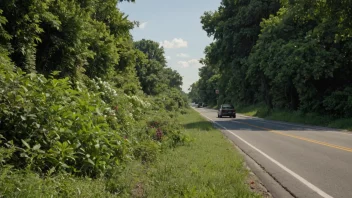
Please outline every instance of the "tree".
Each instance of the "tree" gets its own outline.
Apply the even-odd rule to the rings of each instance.
[[[162,76],[164,76],[164,78],[165,82],[169,82],[168,85],[168,86],[173,88],[180,89],[181,91],[181,87],[183,83],[183,79],[181,75],[175,70],[173,70],[170,68],[165,68],[164,67]]]
[[[279,8],[279,2],[274,0],[268,1],[257,0],[243,1],[223,0],[217,11],[213,12],[206,12],[201,18],[201,23],[203,24],[203,28],[209,36],[213,36],[215,41],[212,45],[213,47],[205,52],[210,62],[218,65],[221,78],[219,81],[219,87],[221,91],[220,99],[237,104],[242,103],[251,103],[255,102],[254,91],[250,83],[246,78],[246,74],[248,69],[247,58],[256,42],[257,39],[260,32],[260,23],[263,18],[267,18],[271,13],[275,13]]]
[[[203,29],[216,40],[205,51],[208,65],[217,65],[219,77],[217,81],[220,91],[219,101],[229,100],[238,104],[264,103],[270,108],[282,108],[307,112],[315,112],[340,116],[351,116],[352,104],[350,96],[351,90],[352,60],[351,56],[352,48],[352,11],[350,1],[320,1],[316,0],[308,1],[302,0],[290,1],[286,0],[278,1],[262,1],[258,0],[240,1],[223,0],[217,11],[213,12],[206,12],[201,18]],[[197,85],[201,94],[201,87],[208,87],[211,83],[208,69],[206,66],[200,73],[200,79]],[[211,98],[203,93],[203,97]]]
[[[251,55],[251,73],[252,77],[259,74],[268,80],[271,86],[268,93],[273,100],[273,105],[277,107],[295,109],[300,109],[304,111],[322,112],[326,111],[324,106],[328,106],[329,111],[335,110],[330,113],[337,114],[346,114],[347,112],[338,107],[335,109],[331,104],[334,93],[340,92],[343,90],[348,90],[348,86],[351,82],[347,75],[351,75],[351,70],[348,52],[351,50],[350,45],[351,40],[345,37],[346,29],[350,27],[346,21],[347,14],[344,14],[350,10],[329,3],[320,3],[316,1],[297,1],[290,4],[288,8],[282,8],[277,16],[272,16],[268,19],[263,21],[262,26],[262,33]],[[332,16],[336,11],[342,17],[336,21],[336,16]],[[324,102],[327,96],[330,103]]]
[[[182,76],[176,71],[166,67],[166,61],[164,49],[160,47],[158,43],[154,41],[148,40],[143,39],[143,40],[135,42],[135,46],[138,51],[136,67],[138,77],[141,83],[141,86],[144,92],[149,95],[157,95],[165,91],[170,88],[175,88],[181,90],[182,80]]]
[[[166,66],[166,59],[164,54],[165,54],[163,47],[161,47],[160,48],[159,43],[155,42],[156,41],[141,39],[143,40],[135,42],[135,47],[139,50],[143,52],[147,57],[147,59],[152,60],[154,60],[158,62],[164,67]]]
[[[115,75],[116,71],[126,71],[134,67],[134,50],[132,42],[132,38],[129,31],[134,27],[133,22],[129,21],[125,15],[116,8],[118,0],[60,0],[56,1],[48,0],[33,0],[23,1],[5,0],[0,2],[0,7],[4,9],[3,14],[8,21],[3,28],[12,36],[10,40],[11,58],[17,65],[26,71],[35,71],[47,75],[56,70],[61,71],[60,76],[64,76],[77,77],[82,74],[86,74],[90,77],[98,77],[108,79]]]
[[[201,102],[201,99],[199,95],[199,91],[198,84],[199,82],[198,81],[194,83],[190,86],[188,96],[192,101],[193,102],[197,103]]]
[[[58,28],[59,24],[58,20],[53,14],[49,12],[49,6],[51,2],[50,0],[32,0],[24,1],[2,0],[0,2],[0,6],[3,10],[3,16],[9,21],[4,25],[4,29],[12,36],[10,41],[11,47],[11,52],[10,56],[13,61],[20,67],[27,71],[35,71],[36,53],[36,48],[38,43],[42,41],[40,35],[44,31],[40,24],[43,22],[46,22],[55,27]]]

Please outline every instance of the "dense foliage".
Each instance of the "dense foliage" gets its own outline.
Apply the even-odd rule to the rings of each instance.
[[[308,112],[327,113],[337,116],[351,116],[352,104],[352,77],[352,27],[351,18],[352,14],[351,1],[324,1],[316,0],[308,1],[302,0],[288,1],[268,0],[270,1],[256,0],[245,1],[237,0],[223,0],[217,11],[213,12],[206,12],[201,18],[203,28],[209,36],[213,36],[215,40],[205,51],[206,56],[205,67],[200,72],[200,79],[197,83],[193,84],[190,96],[197,100],[208,101],[214,103],[231,102],[237,105],[245,105],[257,103],[264,103],[270,108],[281,108]],[[214,92],[205,94],[201,91],[211,89],[215,86],[220,90],[220,95],[214,98]]]
[[[10,181],[12,177],[10,173],[25,170],[31,171],[30,177],[58,174],[78,176],[116,178],[129,161],[136,159],[146,163],[155,160],[158,153],[164,149],[181,145],[187,141],[187,136],[183,135],[176,116],[187,108],[187,100],[181,90],[182,78],[177,72],[167,68],[164,52],[155,42],[143,40],[134,43],[130,31],[137,22],[132,22],[117,8],[118,0],[32,0],[25,1],[10,0],[1,0],[0,5],[0,176],[0,184],[3,179]],[[1,194],[12,195],[8,188],[0,185]],[[149,51],[158,52],[155,57],[150,55]],[[18,178],[20,174],[15,173],[14,177]]]
[[[144,92],[150,95],[156,95],[166,91],[167,89],[172,88],[180,89],[182,85],[182,76],[176,71],[166,67],[167,62],[166,61],[164,49],[160,47],[158,42],[153,41],[144,39],[140,41],[134,43],[135,47],[139,50],[139,56],[137,60],[136,68],[138,77],[142,88]]]

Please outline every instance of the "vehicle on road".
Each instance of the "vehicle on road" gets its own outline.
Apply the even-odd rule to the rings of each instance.
[[[221,118],[224,116],[228,116],[234,118],[236,118],[236,112],[234,106],[229,104],[222,104],[219,109],[218,112],[218,117]]]

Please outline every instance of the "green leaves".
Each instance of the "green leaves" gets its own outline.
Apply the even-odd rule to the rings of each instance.
[[[340,56],[341,52],[337,52],[342,48],[331,47],[334,45],[333,32],[337,31],[336,23],[332,22],[333,18],[327,17],[327,11],[321,12],[325,5],[314,2],[304,2],[298,1],[290,7],[281,9],[277,16],[272,16],[261,23],[262,33],[250,57],[252,68],[260,68],[258,72],[262,71],[264,75],[271,84],[271,97],[273,100],[274,106],[279,107],[298,109],[319,112],[325,111],[322,102],[323,95],[340,86],[344,87],[343,83],[339,82],[341,78],[336,75],[342,66],[341,62],[344,58]],[[325,84],[326,81],[330,81],[329,85]],[[335,83],[340,84],[337,87]]]
[[[216,41],[205,49],[206,59],[204,62],[206,66],[200,73],[201,80],[199,82],[199,95],[202,100],[215,104],[218,97],[223,99],[219,103],[227,102],[230,103],[249,103],[254,102],[253,89],[249,86],[250,82],[245,78],[248,68],[247,59],[257,39],[260,32],[259,24],[262,20],[278,10],[279,3],[276,1],[268,1],[264,2],[259,0],[253,0],[244,2],[234,1],[226,1],[224,0],[216,12],[207,12],[200,18],[203,25],[203,29],[207,32],[209,36],[213,35]],[[219,80],[207,82],[210,77],[219,73],[221,78],[215,76],[213,80],[217,79]],[[215,93],[216,88],[221,91],[219,97]]]
[[[35,151],[40,149],[42,147],[40,146],[42,145],[38,144],[32,147],[34,148],[31,148]]]
[[[182,78],[178,72],[166,67],[164,52],[157,42],[143,40],[134,44],[129,31],[133,28],[133,24],[116,6],[117,0],[32,0],[24,1],[2,0],[0,4],[0,38],[0,123],[1,139],[0,154],[7,153],[6,157],[0,157],[1,163],[11,165],[18,169],[26,168],[42,173],[64,172],[83,176],[96,177],[110,174],[111,169],[120,169],[133,158],[140,141],[152,146],[143,150],[154,156],[162,145],[174,146],[185,141],[177,125],[172,119],[187,106],[187,100],[181,90]],[[148,133],[147,120],[155,118],[156,114],[167,120],[162,127],[164,138],[155,138],[155,133]],[[146,97],[143,92],[157,97]],[[15,63],[16,67],[11,62]]]
[[[0,97],[0,101],[7,101],[6,105],[2,102],[0,105],[2,109],[0,116],[2,123],[0,130],[6,132],[3,134],[7,141],[12,141],[21,151],[19,154],[27,159],[21,162],[13,161],[16,167],[29,166],[36,170],[43,170],[47,168],[56,167],[58,171],[63,171],[75,173],[75,170],[81,170],[80,174],[87,175],[93,175],[102,173],[106,170],[96,164],[92,167],[91,161],[99,158],[106,164],[113,166],[116,159],[124,161],[125,155],[118,154],[118,150],[124,150],[127,144],[116,143],[115,139],[121,139],[117,131],[112,134],[107,120],[104,118],[105,114],[104,110],[108,107],[100,98],[100,96],[90,92],[85,88],[80,92],[72,89],[67,79],[45,79],[42,75],[22,74],[19,75],[11,72],[6,74],[0,74],[0,83],[4,85],[1,89],[8,95],[2,94]],[[80,158],[80,154],[83,150],[83,156],[90,155],[92,158],[84,160]],[[97,109],[104,114],[96,114]],[[14,154],[12,159],[16,159],[16,154]],[[20,104],[18,99],[13,99],[20,97]]]
[[[7,41],[10,40],[12,37],[4,28],[3,26],[7,23],[8,23],[7,19],[6,18],[2,16],[3,11],[0,8],[0,45],[4,45],[6,40]]]
[[[162,49],[157,42],[143,39],[143,40],[135,42],[134,44],[137,49],[137,61],[136,65],[137,75],[141,84],[142,89],[146,94],[151,95],[157,95],[167,91],[167,89],[172,88],[176,88],[181,89],[182,81],[182,76],[176,71],[166,67],[166,60],[163,47]]]
[[[129,30],[133,28],[133,23],[129,21],[125,15],[117,9],[117,1],[113,0],[105,0],[77,1],[61,0],[57,1],[47,0],[29,0],[24,2],[8,0],[0,1],[0,7],[5,10],[0,10],[0,45],[8,44],[9,49],[13,49],[13,58],[16,65],[27,71],[37,71],[48,76],[52,71],[61,70],[61,76],[66,76],[77,77],[84,73],[91,77],[109,77],[114,76],[114,69],[122,70],[118,65],[126,67],[125,63],[128,62],[128,67],[132,67],[133,60],[132,56],[129,60],[120,60],[121,54],[133,53],[133,49],[125,43],[120,43],[128,41],[131,45],[132,41]],[[10,39],[10,43],[6,42]]]
[[[330,113],[338,116],[349,115],[347,108],[343,108],[337,101],[341,100],[344,105],[348,107],[345,92],[351,83],[348,76],[352,74],[351,60],[352,38],[347,35],[352,35],[352,31],[350,1],[345,1],[337,3],[330,1],[281,1],[281,5],[276,1],[265,1],[253,0],[244,2],[224,0],[216,12],[206,12],[201,18],[203,28],[207,33],[215,38],[215,42],[205,49],[206,58],[204,62],[206,66],[200,70],[200,79],[192,88],[191,95],[199,100],[213,102],[217,99],[214,95],[203,90],[212,89],[215,78],[211,77],[218,74],[217,86],[220,90],[219,103],[226,101],[238,104],[266,103],[269,108],[284,108],[323,113]],[[212,71],[212,68],[218,68],[220,71]]]
[[[12,142],[17,150],[5,163],[10,163],[17,168],[28,167],[33,170],[41,172],[53,168],[57,171],[93,177],[107,174],[112,168],[116,168],[116,162],[119,162],[119,166],[130,160],[140,141],[149,141],[152,145],[155,137],[154,133],[146,134],[146,119],[153,119],[157,107],[158,115],[163,115],[162,119],[170,118],[162,127],[165,134],[169,134],[173,139],[166,141],[166,145],[183,142],[182,135],[179,130],[175,130],[176,124],[169,122],[171,119],[164,109],[169,109],[174,114],[188,104],[177,89],[173,89],[161,96],[163,100],[153,100],[138,96],[128,96],[122,90],[118,90],[109,83],[100,79],[92,80],[87,80],[85,84],[78,82],[74,84],[80,91],[73,88],[68,78],[61,79],[47,78],[39,74],[26,74],[20,71],[16,73],[10,70],[5,73],[5,69],[1,69],[0,76],[0,91],[8,94],[0,94],[0,116],[1,124],[0,129],[3,133],[3,140],[8,143]]]
[[[30,146],[25,140],[21,139],[22,142],[24,146],[28,148],[28,149],[32,148]]]

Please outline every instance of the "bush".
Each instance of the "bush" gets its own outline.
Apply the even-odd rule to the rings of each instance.
[[[144,163],[147,163],[155,161],[159,152],[161,151],[161,144],[154,141],[150,141],[144,141],[140,143],[134,151],[135,156],[139,159]]]
[[[352,87],[348,87],[341,91],[336,91],[332,93],[332,94],[325,98],[323,103],[326,110],[330,113],[335,116],[342,117],[351,117],[352,115]]]
[[[76,84],[77,90],[73,89],[68,78],[62,79],[55,79],[52,77],[47,79],[43,76],[32,73],[26,74],[19,70],[12,72],[8,70],[1,72],[1,92],[6,94],[0,95],[0,118],[2,122],[0,128],[4,138],[7,140],[7,147],[14,147],[16,151],[8,162],[19,168],[29,167],[38,171],[45,172],[52,169],[83,175],[96,176],[127,160],[129,142],[124,140],[117,131],[112,130],[106,117],[111,116],[113,112],[109,106],[100,99],[100,94],[91,92],[81,87],[79,83]]]
[[[9,158],[3,160],[5,164],[10,164],[18,168],[29,168],[38,172],[57,171],[94,177],[104,174],[132,159],[135,155],[143,160],[150,161],[154,159],[159,147],[155,146],[159,141],[171,146],[176,146],[186,140],[181,133],[179,125],[171,118],[176,115],[159,108],[157,113],[150,107],[155,106],[137,96],[129,96],[116,90],[108,83],[100,80],[89,80],[84,83],[76,82],[73,86],[68,78],[60,79],[54,78],[57,73],[53,73],[50,78],[46,78],[42,75],[31,73],[27,74],[17,69],[3,67],[0,72],[0,93],[0,117],[1,121],[0,129],[5,146],[3,148],[15,150]],[[150,122],[159,122],[155,129],[151,129]],[[169,100],[162,104],[170,105]],[[159,103],[158,99],[153,102]]]

